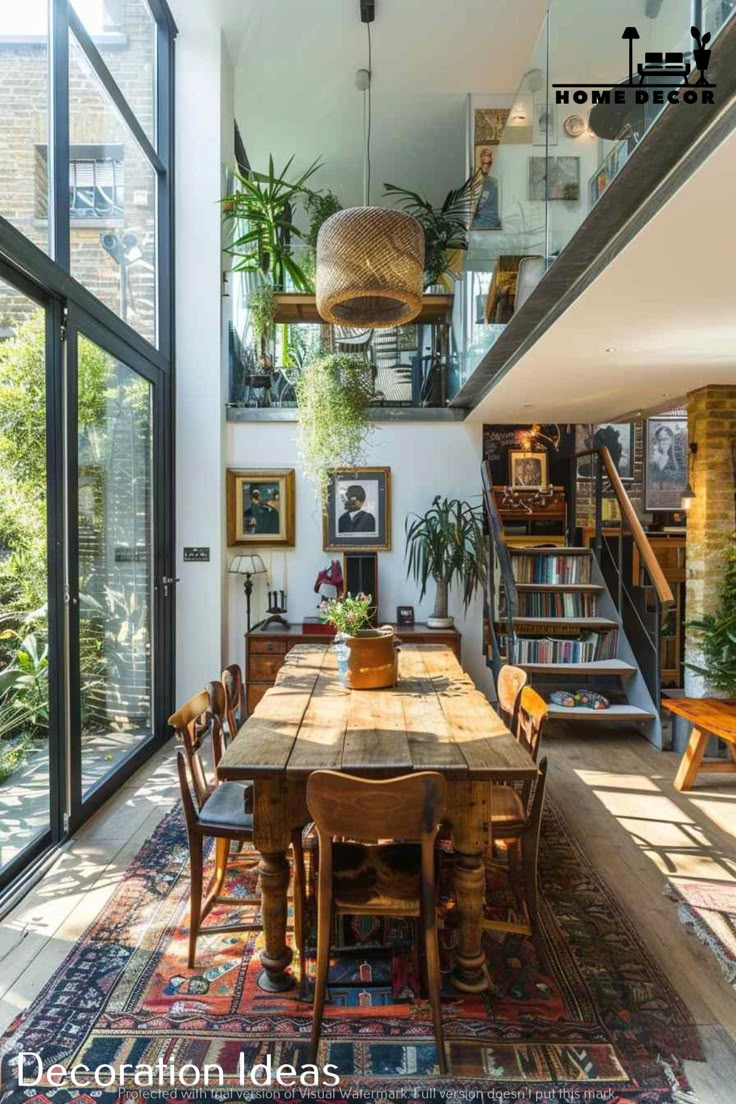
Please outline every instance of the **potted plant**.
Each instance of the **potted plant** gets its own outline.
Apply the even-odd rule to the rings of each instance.
[[[413,515],[407,518],[405,526],[406,536],[407,576],[412,575],[421,586],[420,600],[424,598],[430,577],[436,582],[436,592],[434,610],[427,623],[432,628],[452,628],[454,618],[448,615],[448,593],[450,584],[455,580],[462,584],[464,607],[466,611],[476,589],[485,582],[487,558],[487,539],[483,530],[482,506],[474,507],[465,501],[438,497],[434,498],[431,508],[423,515]]]
[[[343,209],[337,196],[328,189],[323,192],[309,192],[304,205],[310,220],[308,229],[304,237],[307,248],[303,269],[313,286],[316,272],[316,256],[317,238],[322,225],[329,217]]]
[[[356,467],[360,465],[372,427],[365,416],[373,394],[372,371],[364,359],[352,354],[332,354],[310,361],[304,368],[296,383],[296,393],[299,410],[299,451],[304,473],[316,486],[320,498],[324,503],[329,483],[328,469],[338,467]]]
[[[719,606],[716,612],[705,616],[700,620],[689,622],[686,627],[693,630],[701,653],[701,664],[687,662],[685,666],[690,670],[704,677],[713,690],[730,698],[736,698],[736,543],[732,543],[726,554],[725,570],[720,588]]]
[[[477,181],[475,176],[471,176],[457,189],[450,191],[439,208],[434,207],[425,196],[388,183],[384,184],[385,195],[398,201],[402,209],[415,217],[424,230],[425,244],[425,289],[440,283],[449,292],[457,275],[451,268],[453,255],[468,248],[468,230],[476,201]]]
[[[395,633],[391,626],[373,628],[368,625],[374,612],[371,595],[359,594],[354,597],[348,593],[344,598],[337,598],[322,603],[319,616],[323,622],[333,625],[336,631],[335,645],[338,661],[338,673],[344,684],[351,689],[369,689],[384,688],[395,684],[398,677],[397,647]]]
[[[232,269],[258,273],[269,279],[275,289],[283,290],[288,275],[297,290],[308,291],[310,286],[308,278],[292,255],[291,237],[303,238],[303,234],[292,222],[293,203],[309,193],[305,186],[307,180],[322,166],[318,159],[292,183],[285,179],[294,158],[289,159],[280,174],[275,171],[273,157],[269,157],[269,169],[267,174],[252,172],[247,176],[236,174],[240,186],[238,191],[222,197],[223,218],[246,224],[244,232],[235,238],[225,250],[237,259]]]
[[[272,347],[275,334],[275,327],[276,309],[272,287],[268,285],[262,285],[254,290],[248,298],[248,307],[251,330],[259,352],[259,365],[262,371],[270,373],[273,366],[273,356],[269,351]]]

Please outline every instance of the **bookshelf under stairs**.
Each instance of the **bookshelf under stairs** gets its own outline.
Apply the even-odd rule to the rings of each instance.
[[[547,700],[554,689],[592,689],[606,696],[611,707],[604,710],[549,704],[550,717],[592,729],[611,724],[639,726],[654,745],[661,746],[660,717],[622,626],[621,619],[592,550],[585,547],[507,547],[516,588],[517,608],[509,622],[504,582],[500,579],[499,600],[494,622],[494,632],[500,660],[508,660],[528,671],[531,682]]]

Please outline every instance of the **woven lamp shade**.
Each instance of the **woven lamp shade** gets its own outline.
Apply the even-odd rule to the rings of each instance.
[[[408,323],[419,314],[422,304],[424,272],[424,233],[418,221],[404,212],[374,207],[360,207],[339,211],[324,222],[318,234],[316,269],[316,303],[319,314],[328,323],[350,327],[385,328]]]

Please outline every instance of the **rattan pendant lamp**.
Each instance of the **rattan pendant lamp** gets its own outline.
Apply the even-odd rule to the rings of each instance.
[[[324,222],[318,234],[316,255],[316,303],[319,314],[325,321],[334,325],[372,329],[394,327],[411,322],[421,311],[424,279],[424,233],[417,219],[403,212],[370,205],[370,152],[372,55],[370,26],[375,16],[375,5],[368,0],[360,0],[361,20],[367,25],[369,69],[356,73],[356,83],[364,97],[364,205],[339,211]]]

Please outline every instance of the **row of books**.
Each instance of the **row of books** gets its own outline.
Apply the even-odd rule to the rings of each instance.
[[[617,631],[612,631],[604,634],[588,633],[576,639],[568,639],[516,637],[512,651],[514,662],[524,664],[551,664],[584,663],[614,658],[617,651]],[[501,653],[509,657],[509,635],[501,634],[498,639]]]
[[[548,592],[519,592],[518,597],[518,616],[539,617],[593,617],[597,615],[597,599],[595,595],[582,593]]]
[[[584,556],[534,555],[524,553],[513,556],[514,577],[518,583],[557,584],[590,583],[590,559]]]

